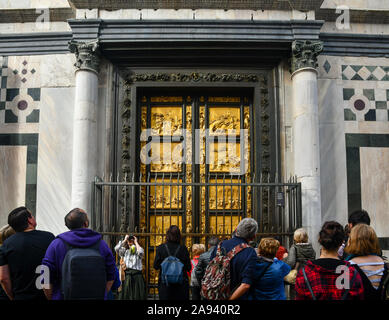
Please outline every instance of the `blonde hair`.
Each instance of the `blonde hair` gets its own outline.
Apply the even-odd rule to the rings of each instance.
[[[192,249],[193,256],[196,256],[201,254],[205,252],[205,245],[203,244],[193,244]]]
[[[273,238],[262,238],[258,246],[258,254],[264,257],[273,259],[275,256],[278,250],[280,245],[279,241]]]
[[[298,228],[300,229],[295,230],[294,235],[294,242],[297,243],[307,243],[308,241],[308,235],[307,231],[303,228]]]
[[[12,227],[8,225],[6,225],[0,229],[0,245],[2,245],[5,240],[11,236],[16,233]]]
[[[378,238],[373,228],[365,224],[359,224],[351,229],[349,240],[344,250],[349,254],[353,254],[365,256],[366,255],[375,254],[380,255],[381,251],[379,243]]]

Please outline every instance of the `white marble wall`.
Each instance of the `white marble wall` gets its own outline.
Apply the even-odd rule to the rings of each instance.
[[[339,107],[342,105],[342,93],[340,80],[326,79],[318,79],[319,105],[319,129],[320,151],[321,177],[322,213],[322,222],[331,220],[335,220],[344,225],[347,223],[347,185],[346,152],[343,108]]]
[[[0,221],[0,226],[7,224],[7,218],[10,211],[17,207],[25,205],[26,176],[27,168],[27,146],[0,146]]]
[[[389,158],[389,147],[387,148],[361,147],[360,151],[361,181],[362,207],[369,212],[371,219],[371,225],[375,230],[379,238],[380,237],[389,237],[389,232],[388,228],[389,222],[389,172],[388,168]]]
[[[335,220],[343,225],[347,224],[348,210],[346,149],[346,134],[389,134],[389,121],[366,121],[360,117],[355,121],[345,121],[344,111],[345,107],[343,88],[353,88],[358,92],[364,89],[375,90],[377,101],[385,100],[382,93],[389,89],[389,81],[353,80],[346,80],[342,78],[342,65],[383,66],[389,66],[389,60],[384,58],[346,57],[327,56],[321,55],[318,60],[319,67],[318,88],[320,159],[321,219],[322,223],[329,220]],[[389,217],[389,209],[388,205],[389,193],[388,177],[389,173],[389,157],[388,148],[370,148],[361,148],[361,163],[362,207],[370,213],[372,220],[372,225],[377,231],[378,237],[389,237],[389,231],[386,227]],[[296,166],[293,162],[293,142],[290,138],[292,108],[290,75],[285,66],[280,66],[281,73],[280,96],[280,110],[282,161],[283,176],[287,178],[293,174]]]
[[[377,121],[367,121],[359,115],[355,121],[345,121],[344,109],[351,106],[353,99],[344,102],[343,88],[355,89],[355,94],[362,94],[363,90],[374,90],[376,99],[368,103],[369,107],[375,106],[375,101],[386,101],[385,93],[389,88],[389,81],[356,80],[342,79],[342,65],[369,66],[389,66],[389,59],[381,58],[321,56],[319,59],[319,112],[320,134],[321,180],[322,206],[322,221],[335,220],[344,225],[347,221],[348,210],[347,191],[346,134],[389,134],[389,121],[383,121],[377,117]],[[389,160],[388,148],[368,148],[360,147],[361,188],[362,208],[368,211],[372,219],[372,226],[376,228],[379,237],[389,237],[389,231],[385,227],[389,218],[388,202],[389,196],[388,182],[389,168],[387,164]],[[328,61],[327,70],[324,66]]]
[[[184,19],[189,20],[251,20],[285,20],[296,19],[310,20],[314,19],[314,11],[303,12],[296,10],[285,11],[277,10],[240,10],[234,9],[230,10],[216,9],[197,9],[193,10],[189,9],[156,9],[158,10],[150,9],[124,9],[111,11],[105,10],[89,9],[76,9],[76,17],[80,19],[88,18],[97,19],[95,18],[110,19],[120,19],[151,20],[155,19],[160,20]]]
[[[352,9],[365,10],[363,9],[380,10],[388,10],[389,8],[389,4],[387,0],[324,0],[321,6],[322,9],[331,8],[335,8],[339,6],[346,6]]]
[[[70,204],[71,197],[72,157],[73,121],[74,101],[74,88],[42,88],[42,96],[40,125],[39,136],[38,161],[37,200],[37,218],[38,228],[42,230],[47,230],[56,234],[65,231],[64,218],[65,214],[71,209]]]
[[[72,173],[73,122],[75,94],[75,70],[74,66],[75,58],[73,54],[64,55],[22,56],[8,58],[7,81],[7,88],[17,88],[25,92],[29,88],[40,88],[40,101],[36,102],[39,110],[39,123],[0,123],[0,134],[34,133],[39,135],[37,173],[37,192],[36,215],[39,229],[51,231],[55,234],[66,231],[63,220],[66,213],[71,209]],[[1,207],[0,222],[6,221],[6,217],[10,210],[20,205],[25,205],[26,173],[26,146],[0,146],[0,203],[5,203]],[[96,160],[98,164],[96,175],[107,178],[111,169],[112,135],[111,137],[112,119],[111,114],[113,106],[113,87],[112,64],[103,59],[99,76],[97,120],[97,134],[95,138],[98,142]],[[22,75],[22,69],[28,69],[27,73]],[[89,150],[85,148],[84,152],[88,154]],[[24,76],[27,81],[22,81]],[[34,73],[30,72],[34,68]],[[7,183],[11,176],[11,181]]]
[[[70,7],[70,5],[67,0],[16,0],[18,1],[12,0],[0,0],[0,9],[20,9],[41,8],[61,8]]]

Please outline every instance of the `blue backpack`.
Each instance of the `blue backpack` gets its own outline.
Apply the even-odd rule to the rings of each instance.
[[[62,265],[61,291],[65,300],[103,300],[105,296],[106,286],[106,275],[105,260],[101,255],[99,250],[100,246],[100,241],[90,247],[74,247],[63,241],[67,248],[67,252]]]
[[[164,259],[162,263],[161,264],[161,280],[165,285],[174,284],[182,284],[183,282],[183,264],[176,256],[180,248],[180,245],[177,249],[173,256],[170,253],[167,245],[165,243],[165,247],[168,253],[168,257]]]

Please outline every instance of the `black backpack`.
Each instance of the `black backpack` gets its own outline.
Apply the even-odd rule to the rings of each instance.
[[[67,251],[62,266],[62,273],[61,290],[65,300],[103,300],[105,296],[106,286],[106,273],[105,260],[101,255],[99,249],[101,240],[90,247],[74,247],[63,241],[67,247]]]
[[[385,262],[384,267],[384,272],[381,281],[379,289],[380,289],[381,296],[381,300],[389,300],[389,263],[387,262]]]

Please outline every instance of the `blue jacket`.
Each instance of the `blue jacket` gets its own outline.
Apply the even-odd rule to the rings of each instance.
[[[231,279],[231,292],[233,292],[239,285],[243,283],[247,284],[252,285],[253,281],[255,265],[256,264],[257,256],[255,250],[251,247],[244,249],[235,256],[231,261],[230,267]],[[226,253],[233,249],[236,246],[242,243],[248,243],[245,239],[238,237],[234,236],[232,239],[226,240],[222,242],[221,247]],[[217,245],[211,254],[210,261],[216,256]],[[240,298],[241,299],[247,299],[247,293]]]
[[[255,270],[254,282],[250,290],[248,300],[286,300],[284,284],[284,278],[291,270],[290,266],[274,257],[273,262],[269,268],[263,273],[264,269],[271,263],[259,257],[256,263]]]

